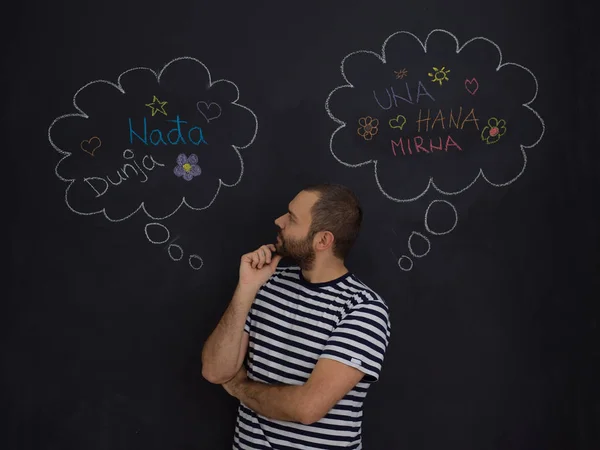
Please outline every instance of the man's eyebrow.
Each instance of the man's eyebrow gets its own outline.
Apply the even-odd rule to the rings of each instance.
[[[292,217],[296,218],[296,216],[288,207],[288,212]]]

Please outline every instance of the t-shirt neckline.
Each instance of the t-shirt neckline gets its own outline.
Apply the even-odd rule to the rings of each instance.
[[[299,279],[300,283],[308,287],[316,288],[330,286],[334,285],[350,277],[353,274],[349,271],[339,277],[336,278],[329,281],[313,283],[305,279],[302,272],[301,268],[298,273],[299,273]]]

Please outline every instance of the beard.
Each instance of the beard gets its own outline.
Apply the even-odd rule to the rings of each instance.
[[[313,266],[316,254],[312,246],[312,235],[302,239],[285,238],[279,231],[278,235],[280,240],[276,245],[277,253],[283,257],[288,257],[296,261],[301,269],[306,270],[310,270]]]

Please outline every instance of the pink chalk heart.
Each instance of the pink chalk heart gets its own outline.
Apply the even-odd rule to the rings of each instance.
[[[472,78],[471,80],[466,79],[465,82],[465,88],[471,95],[475,95],[479,87],[479,85],[476,79]]]
[[[99,138],[97,137],[93,137],[87,140],[83,140],[80,145],[80,148],[84,151],[92,156],[94,156],[95,151],[101,146],[101,142]]]

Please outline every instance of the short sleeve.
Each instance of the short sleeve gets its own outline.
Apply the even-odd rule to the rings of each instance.
[[[320,357],[332,359],[358,369],[365,373],[365,381],[370,382],[378,381],[386,351],[389,343],[391,328],[387,306],[381,302],[365,302],[354,305],[343,317],[328,339]]]
[[[247,315],[244,327],[244,331],[247,333],[250,333],[251,323],[252,317],[251,319],[252,310],[252,308],[248,313],[248,315]]]

